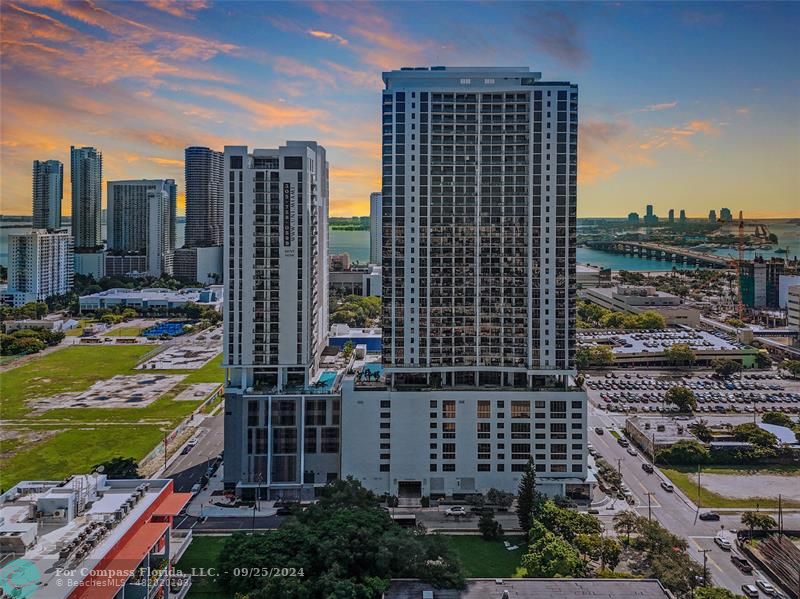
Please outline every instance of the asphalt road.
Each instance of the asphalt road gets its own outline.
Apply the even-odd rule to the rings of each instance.
[[[721,511],[721,521],[709,522],[697,519],[694,505],[686,501],[678,492],[670,493],[660,487],[661,480],[668,480],[656,470],[654,474],[648,474],[640,468],[644,460],[640,455],[630,456],[607,431],[602,435],[595,434],[594,428],[598,426],[607,427],[613,423],[607,415],[590,405],[589,414],[589,440],[602,456],[613,466],[619,465],[624,480],[637,500],[635,511],[647,517],[648,509],[648,492],[652,494],[650,499],[652,516],[673,533],[687,539],[690,553],[699,563],[703,564],[703,555],[700,550],[711,549],[706,555],[708,571],[715,585],[724,587],[739,593],[743,584],[753,584],[759,573],[747,575],[738,570],[730,560],[731,552],[720,549],[714,542],[715,535],[722,534],[733,542],[735,534],[731,533],[741,527],[739,513],[727,515]],[[608,530],[613,530],[611,515],[604,515],[604,508],[600,508],[600,517]],[[785,515],[785,521],[800,520],[797,514]]]
[[[197,444],[188,454],[179,456],[168,468],[164,476],[173,479],[175,490],[179,492],[186,492],[191,491],[193,485],[198,482],[205,472],[209,463],[223,451],[224,415],[222,410],[214,417],[206,417],[195,436],[199,439]]]

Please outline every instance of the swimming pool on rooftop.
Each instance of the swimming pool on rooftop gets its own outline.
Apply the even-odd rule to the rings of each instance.
[[[327,391],[331,389],[337,377],[338,372],[334,370],[324,370],[320,375],[318,379],[318,386],[315,384],[315,388],[322,390]]]
[[[362,369],[364,374],[368,373],[371,375],[377,374],[382,376],[383,372],[383,365],[379,363],[368,363]]]

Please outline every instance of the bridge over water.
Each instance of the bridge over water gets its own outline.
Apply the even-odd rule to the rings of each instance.
[[[588,241],[585,245],[592,249],[618,254],[628,255],[646,259],[671,262],[690,265],[695,265],[706,268],[726,268],[730,265],[725,258],[711,254],[670,246],[653,243],[636,241]]]

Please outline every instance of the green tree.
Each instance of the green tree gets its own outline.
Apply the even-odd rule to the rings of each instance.
[[[738,329],[738,328],[742,328],[745,327],[745,322],[740,319],[736,318],[730,318],[725,321],[728,325]]]
[[[696,398],[692,390],[687,387],[681,386],[675,386],[668,389],[664,396],[664,401],[669,404],[672,404],[678,407],[681,412],[691,412],[696,409],[697,405]]]
[[[567,508],[557,506],[554,501],[548,499],[544,502],[538,518],[546,528],[570,542],[579,534],[598,534],[603,530],[599,520],[592,515]]]
[[[533,519],[540,509],[543,499],[542,495],[536,490],[536,475],[534,462],[532,457],[530,457],[519,483],[517,498],[517,511],[519,526],[522,531],[530,531]]]
[[[652,577],[659,579],[663,585],[675,595],[685,597],[698,585],[697,581],[702,578],[704,574],[702,566],[696,562],[684,551],[671,551],[650,555],[650,561]]]
[[[619,563],[622,548],[616,540],[609,538],[602,538],[601,542],[599,559],[600,558],[602,569],[608,568],[613,572]]]
[[[773,517],[768,514],[751,511],[747,511],[742,514],[741,519],[742,524],[748,527],[752,539],[753,530],[758,529],[766,532],[777,527],[777,523]]]
[[[625,326],[627,315],[621,312],[610,312],[601,317],[600,325],[604,328],[615,328],[613,329],[621,328]]]
[[[685,367],[690,366],[695,362],[696,358],[695,353],[688,344],[679,343],[671,346],[664,351],[665,358],[671,365],[679,367]]]
[[[726,359],[716,359],[712,361],[712,367],[717,375],[721,377],[729,377],[741,371],[743,367],[740,362]]]
[[[627,542],[630,542],[630,537],[631,533],[637,530],[640,520],[640,516],[635,512],[631,510],[626,510],[618,513],[613,518],[613,526],[615,531],[619,534],[625,533]]]
[[[254,597],[285,597],[312,598],[323,597],[368,599],[381,596],[392,578],[419,578],[435,587],[446,588],[463,588],[465,581],[463,569],[457,557],[443,538],[401,528],[373,502],[375,497],[353,479],[339,482],[325,499],[285,519],[279,528],[267,534],[234,534],[227,541],[217,563],[221,575],[219,580],[225,591],[224,596],[232,597],[239,593]],[[271,564],[281,564],[282,568],[303,569],[304,577],[265,578],[234,576],[236,568],[269,568]]]
[[[94,471],[102,468],[102,474],[104,474],[110,479],[134,479],[139,478],[138,469],[138,464],[135,459],[131,458],[115,457],[111,459],[93,466]]]
[[[503,535],[503,527],[495,520],[494,515],[491,511],[486,511],[481,516],[478,524],[478,528],[482,536],[486,540],[495,540],[501,538]]]
[[[577,577],[583,573],[584,568],[578,551],[567,542],[550,532],[546,532],[543,537],[531,544],[527,553],[523,557],[521,563],[526,572],[527,577],[545,578],[562,577]]]
[[[744,423],[733,427],[733,433],[737,441],[747,442],[760,447],[772,447],[776,446],[778,441],[775,435],[767,431],[762,429],[753,423]]]
[[[609,346],[603,345],[595,345],[591,346],[584,346],[577,349],[576,356],[576,364],[578,369],[599,368],[604,368],[609,366],[613,363],[614,357],[613,351]]]
[[[772,361],[769,354],[767,350],[761,348],[755,357],[755,364],[756,368],[764,369],[771,367]]]
[[[647,329],[662,329],[666,328],[666,320],[664,316],[658,312],[653,310],[649,310],[641,313],[636,316],[637,326],[634,328]]]
[[[800,360],[784,360],[780,365],[780,369],[787,371],[791,376],[796,378],[800,378]]]
[[[771,411],[763,414],[762,418],[762,422],[775,425],[782,426],[789,428],[794,428],[795,423],[790,416],[782,412],[776,411]]]
[[[712,430],[705,419],[701,419],[689,425],[689,429],[701,442],[707,443],[711,441],[713,437],[712,434]]]
[[[675,443],[668,448],[658,452],[656,457],[658,463],[673,465],[691,465],[704,464],[708,462],[710,458],[709,450],[700,442],[693,440],[682,440]]]
[[[342,351],[342,353],[345,359],[349,359],[352,354],[354,350],[354,346],[351,340],[348,340],[344,345]]]
[[[602,539],[600,535],[594,534],[577,534],[571,543],[579,552],[584,562],[587,562],[593,559],[599,559],[601,551]]]

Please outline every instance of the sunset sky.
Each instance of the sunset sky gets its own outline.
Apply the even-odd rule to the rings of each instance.
[[[458,2],[308,3],[144,0],[140,2],[68,2],[60,0],[2,0],[2,99],[0,187],[3,214],[31,214],[31,161],[58,158],[69,172],[69,145],[93,145],[104,153],[104,179],[175,178],[183,195],[183,150],[187,145],[273,147],[289,139],[315,139],[327,147],[331,168],[331,215],[367,215],[369,193],[379,189],[379,116],[381,71],[407,66],[450,65],[530,66],[548,80],[570,80],[580,86],[578,216],[621,216],[652,202],[658,214],[685,208],[690,216],[704,216],[710,208],[743,209],[746,217],[800,216],[800,3],[563,3]],[[69,176],[65,181],[64,213],[69,214]]]

